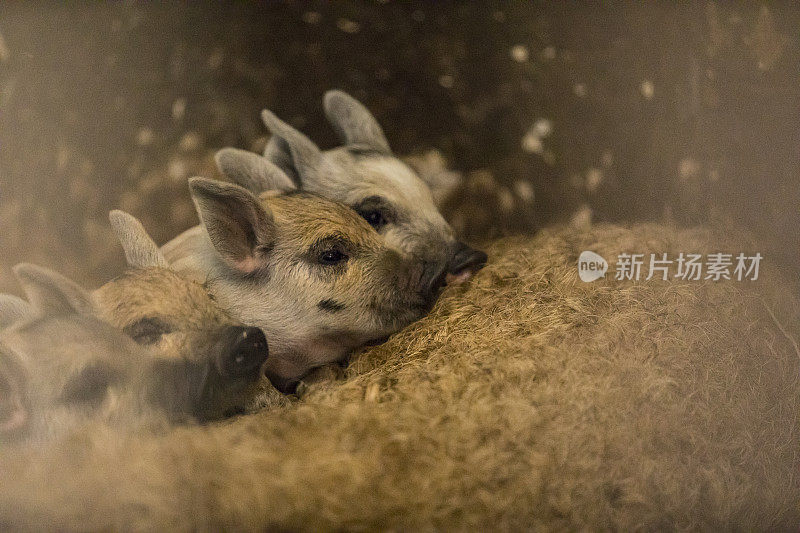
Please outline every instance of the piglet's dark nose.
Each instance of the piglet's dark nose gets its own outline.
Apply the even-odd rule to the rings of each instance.
[[[222,349],[218,359],[218,366],[222,375],[236,378],[257,377],[261,368],[268,356],[268,347],[267,340],[264,334],[259,328],[251,327],[229,327],[224,334],[226,348]]]
[[[464,271],[469,270],[477,271],[484,266],[488,258],[487,254],[482,251],[474,249],[462,242],[458,242],[448,266],[448,272],[451,274],[458,274]]]

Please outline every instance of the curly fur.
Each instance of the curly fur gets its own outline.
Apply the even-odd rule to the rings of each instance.
[[[579,233],[570,229],[548,229],[534,238],[501,240],[490,247],[490,262],[468,286],[449,288],[429,316],[352,360],[343,381],[312,385],[299,402],[214,426],[179,428],[166,435],[121,435],[105,427],[90,427],[50,450],[3,450],[0,462],[0,486],[0,524],[19,528],[220,530],[225,529],[623,529],[794,529],[800,519],[798,477],[800,402],[797,301],[794,288],[766,267],[758,282],[579,282],[576,267],[578,253],[589,248],[610,259],[623,252],[736,251],[757,251],[704,230],[676,230],[658,226],[604,227]]]

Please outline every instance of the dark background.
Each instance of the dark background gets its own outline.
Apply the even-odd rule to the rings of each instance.
[[[411,3],[338,1],[208,4],[2,2],[0,13],[0,290],[15,290],[8,268],[23,259],[51,266],[86,283],[97,284],[118,272],[124,261],[106,223],[107,210],[120,207],[140,217],[159,242],[196,222],[185,184],[189,175],[213,175],[212,153],[223,145],[259,149],[266,139],[258,112],[266,106],[328,148],[336,140],[322,113],[321,96],[328,88],[342,88],[364,102],[380,120],[396,153],[404,155],[436,148],[465,179],[444,210],[464,236],[477,241],[506,233],[529,232],[555,222],[658,220],[681,225],[712,224],[756,234],[766,258],[795,269],[800,263],[800,48],[800,9],[793,3],[588,3],[534,2]]]

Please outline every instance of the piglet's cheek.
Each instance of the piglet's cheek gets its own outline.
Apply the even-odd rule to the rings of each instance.
[[[285,394],[290,394],[294,393],[296,387],[305,372],[304,369],[299,366],[294,362],[284,358],[272,356],[268,358],[264,366],[265,375],[276,389]]]

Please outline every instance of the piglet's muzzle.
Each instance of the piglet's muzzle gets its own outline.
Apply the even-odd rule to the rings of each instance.
[[[458,242],[448,265],[447,280],[447,284],[459,284],[464,282],[471,278],[474,274],[484,266],[487,261],[488,257],[486,253],[482,251],[474,249],[462,242]]]
[[[269,353],[267,340],[263,331],[255,327],[244,327],[232,326],[227,328],[220,341],[217,358],[217,371],[226,378],[237,379],[251,378],[256,379],[260,377],[260,370],[267,358]]]

